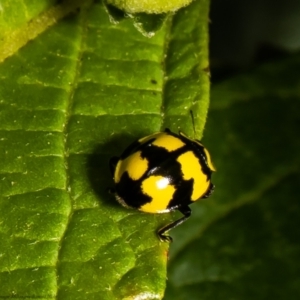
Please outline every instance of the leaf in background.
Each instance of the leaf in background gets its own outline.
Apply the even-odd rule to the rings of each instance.
[[[13,6],[11,0],[5,0],[0,3],[0,26],[1,30],[0,37],[1,44],[0,45],[0,63],[8,57],[14,54],[31,40],[35,38],[49,27],[68,14],[83,5],[80,0],[72,0],[64,1],[62,4],[50,7],[53,1],[35,1],[19,2]]]
[[[12,0],[2,0],[0,8],[1,13],[0,18],[0,29],[1,27],[0,37],[2,38],[8,35],[7,33],[18,29],[26,25],[31,19],[35,17],[44,10],[48,8],[56,2],[56,0],[47,0],[31,1],[29,0],[17,3],[20,5],[12,5]]]
[[[266,65],[251,74],[233,78],[213,87],[211,108],[204,141],[212,153],[212,158],[217,168],[213,181],[217,186],[212,198],[192,206],[194,214],[190,221],[173,231],[177,242],[172,245],[167,288],[165,299],[195,299],[199,300],[218,299],[274,299],[279,300],[299,298],[300,290],[300,221],[299,188],[300,176],[299,169],[300,157],[299,153],[300,143],[299,137],[300,115],[299,87],[300,83],[300,55],[281,62]]]
[[[85,2],[81,9],[60,21],[3,62],[0,66],[0,161],[0,297],[26,298],[87,299],[158,299],[162,297],[165,287],[168,244],[159,242],[155,231],[171,219],[171,215],[155,215],[145,214],[122,208],[106,190],[113,184],[108,165],[109,157],[119,155],[126,146],[137,138],[168,127],[176,132],[179,127],[188,134],[193,133],[189,110],[194,110],[197,135],[201,135],[205,122],[208,105],[209,81],[207,73],[207,31],[208,1],[202,0],[194,3],[167,20],[160,31],[151,39],[144,37],[134,27],[131,19],[126,19],[117,25],[111,24],[102,3]],[[63,10],[54,20],[59,20],[67,11]]]

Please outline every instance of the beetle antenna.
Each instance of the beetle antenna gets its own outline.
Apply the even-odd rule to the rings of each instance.
[[[193,112],[191,109],[190,111],[192,122],[194,134],[194,139],[196,139],[196,136],[195,123]]]

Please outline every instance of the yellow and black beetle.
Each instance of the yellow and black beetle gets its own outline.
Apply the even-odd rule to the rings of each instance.
[[[211,182],[211,174],[215,170],[212,164],[210,156],[206,148],[197,140],[190,139],[180,132],[176,134],[165,128],[165,131],[155,133],[140,139],[131,144],[123,153],[120,157],[113,157],[110,161],[110,166],[115,184],[113,190],[119,203],[126,207],[138,209],[143,212],[152,213],[165,213],[176,210],[179,210],[184,216],[158,230],[158,236],[163,241],[172,241],[171,237],[165,234],[171,229],[181,224],[190,217],[191,213],[190,204],[200,199],[209,197],[215,187]]]

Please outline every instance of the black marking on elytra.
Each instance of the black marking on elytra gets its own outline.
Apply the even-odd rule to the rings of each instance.
[[[199,159],[202,170],[205,175],[207,175],[207,180],[208,182],[211,178],[212,171],[210,169],[208,165],[207,158],[205,154],[204,147],[197,143],[198,142],[200,143],[200,141],[198,141],[197,142],[188,138],[184,136],[179,136],[188,147],[190,151],[193,151],[194,155]]]
[[[176,190],[173,196],[173,198],[169,203],[168,208],[173,210],[183,206],[186,206],[192,203],[191,198],[193,190],[194,179],[186,180],[181,180],[176,186]]]
[[[116,192],[119,197],[122,198],[127,205],[133,208],[139,209],[142,206],[147,203],[150,203],[152,199],[150,196],[144,194],[141,189],[141,184],[142,180],[134,180],[129,177],[128,172],[124,172],[122,175],[120,182],[116,184],[115,189]]]
[[[136,141],[135,141],[126,148],[122,154],[121,153],[120,159],[123,160],[129,156],[131,154],[135,152],[139,148],[140,144],[137,139]]]
[[[207,190],[203,196],[200,198],[206,198],[210,197],[213,192],[215,187],[213,183],[212,185],[211,181],[210,184]]]
[[[148,168],[147,172],[143,176],[144,179],[152,175],[160,175],[164,177],[167,177],[171,179],[170,183],[176,185],[177,181],[181,179],[183,175],[181,169],[181,164],[177,160],[178,156],[183,151],[174,151],[170,152],[162,147],[155,146],[151,144],[146,147],[142,147],[141,151],[141,156],[146,159],[147,159],[148,163]]]

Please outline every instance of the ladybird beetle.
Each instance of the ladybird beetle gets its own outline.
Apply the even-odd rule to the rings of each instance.
[[[112,191],[116,196],[117,201],[122,205],[129,208],[134,208],[146,213],[166,213],[172,211],[179,210],[184,216],[165,226],[158,230],[158,235],[161,241],[172,241],[172,238],[165,233],[181,224],[189,218],[191,214],[190,204],[200,199],[210,196],[215,186],[211,183],[211,173],[215,171],[209,154],[206,148],[197,140],[190,139],[181,132],[176,134],[167,129],[162,132],[158,132],[140,139],[132,143],[123,153],[120,157],[113,157],[110,161],[110,167],[113,177],[115,185]]]

